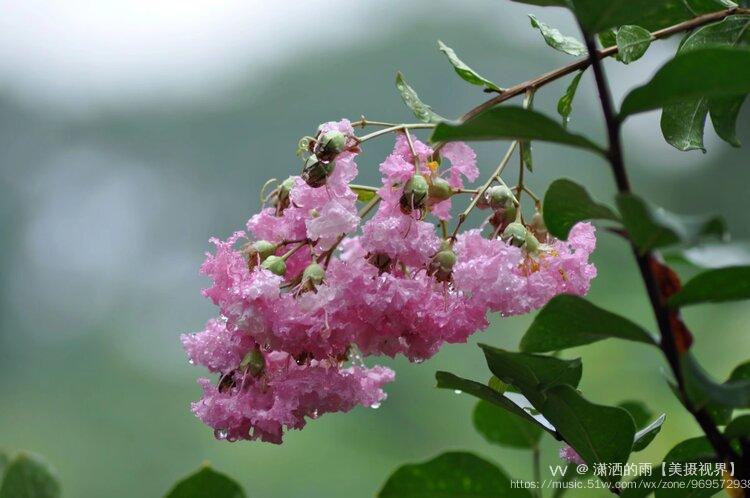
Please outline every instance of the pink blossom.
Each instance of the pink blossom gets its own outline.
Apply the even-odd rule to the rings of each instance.
[[[439,248],[440,240],[437,235],[433,224],[417,220],[410,216],[399,213],[388,214],[379,211],[374,217],[364,224],[362,236],[360,242],[363,248],[371,254],[384,254],[407,265],[419,267],[426,264]]]
[[[387,397],[381,387],[394,379],[395,375],[390,369],[378,366],[369,369],[361,367],[342,368],[327,361],[312,361],[308,364],[298,365],[291,356],[283,352],[264,353],[266,364],[265,370],[257,378],[249,373],[235,372],[230,380],[223,382],[224,388],[220,390],[207,379],[199,380],[204,392],[202,399],[192,404],[193,412],[205,423],[215,429],[216,438],[229,440],[254,439],[280,444],[285,430],[292,429],[302,429],[306,423],[306,417],[314,419],[325,413],[336,412],[346,412],[358,405],[375,408]]]
[[[451,142],[444,145],[441,150],[441,156],[449,160],[452,166],[447,170],[450,172],[449,181],[452,187],[457,188],[463,187],[463,181],[462,176],[473,182],[479,177],[479,170],[477,166],[476,153],[468,145],[463,142]]]
[[[234,334],[226,328],[226,319],[212,319],[207,322],[204,330],[195,334],[181,334],[181,341],[192,363],[202,365],[210,371],[226,374],[237,368],[244,357],[256,344],[247,334]]]
[[[570,446],[566,444],[559,450],[559,457],[567,462],[572,464],[581,465],[585,464],[585,462],[574,449]]]

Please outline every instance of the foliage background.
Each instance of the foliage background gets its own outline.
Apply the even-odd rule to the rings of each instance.
[[[327,1],[231,2],[218,6],[211,2],[101,2],[97,5],[13,0],[0,7],[0,295],[0,447],[26,449],[45,455],[59,469],[66,497],[161,496],[176,479],[207,459],[240,481],[253,497],[371,496],[396,465],[427,459],[447,449],[468,448],[500,463],[512,476],[531,477],[527,453],[491,446],[472,430],[470,416],[475,399],[434,389],[434,372],[442,368],[473,379],[487,375],[480,351],[471,345],[446,346],[434,360],[418,365],[388,360],[399,376],[382,408],[327,416],[288,436],[283,446],[219,442],[187,409],[198,396],[197,368],[189,367],[177,339],[180,332],[198,330],[214,310],[198,291],[207,282],[197,274],[210,235],[226,237],[257,209],[258,191],[266,178],[297,173],[296,140],[325,120],[360,116],[394,121],[411,119],[393,87],[393,74],[399,68],[424,99],[443,115],[455,117],[484,98],[479,90],[460,81],[435,47],[438,37],[453,47],[469,64],[501,85],[509,85],[566,63],[571,59],[548,48],[524,17],[530,7],[498,1]],[[736,238],[750,238],[747,214],[748,154],[728,147],[707,130],[708,153],[679,153],[661,140],[656,112],[629,119],[625,129],[626,158],[637,192],[672,210],[686,213],[723,212]],[[583,388],[590,400],[611,403],[638,397],[669,417],[656,441],[636,459],[656,462],[677,440],[699,433],[662,381],[659,352],[631,343],[607,342],[585,348]],[[698,359],[719,379],[747,355],[750,306],[743,302],[685,310],[695,334]],[[594,259],[601,272],[591,291],[592,301],[655,329],[627,246],[603,233]],[[544,144],[535,147],[536,170],[527,182],[539,192],[555,177],[573,176],[601,200],[610,199],[615,189],[603,159],[582,151]],[[677,45],[677,39],[654,44],[645,58],[628,67],[606,62],[616,97],[651,74]],[[574,104],[571,128],[605,141],[590,74],[585,75]],[[499,320],[472,339],[514,349],[531,316]],[[387,139],[370,145],[359,162],[361,183],[377,178],[377,166],[392,144]],[[576,33],[570,15],[558,9],[535,9],[537,16],[569,34]],[[563,80],[538,93],[535,107],[550,115],[567,82]],[[483,171],[492,169],[503,144],[477,146]],[[747,105],[739,121],[739,139],[750,141],[750,114]],[[556,463],[556,445],[546,441],[546,462]]]

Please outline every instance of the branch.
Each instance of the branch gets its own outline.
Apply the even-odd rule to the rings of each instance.
[[[598,60],[618,54],[618,47],[614,46],[598,50],[594,46],[589,48],[589,54],[594,54],[594,57],[587,57],[547,73],[508,88],[498,95],[486,101],[472,109],[458,119],[463,122],[500,103],[522,94],[529,90],[533,90],[552,82],[576,71],[584,69],[590,66],[593,60]],[[689,20],[651,33],[652,40],[657,40],[669,37],[674,34],[686,31],[721,20],[733,14],[750,14],[750,9],[733,7],[727,9],[698,16]]]
[[[694,407],[687,395],[680,365],[680,355],[687,349],[683,339],[690,334],[677,314],[666,306],[670,286],[680,285],[676,275],[668,275],[661,271],[663,267],[652,252],[641,253],[631,241],[631,248],[638,264],[661,335],[660,347],[668,362],[677,382],[677,386],[684,405],[701,427],[721,461],[737,461],[740,465],[740,477],[744,479],[746,470],[739,456],[720,432],[711,416],[705,409]],[[585,42],[590,54],[595,54],[589,58],[593,71],[609,138],[608,158],[620,193],[630,193],[631,189],[624,163],[620,138],[621,123],[617,118],[601,60],[595,50],[595,41],[591,35],[585,34]],[[729,9],[722,18],[738,9]],[[693,20],[693,28],[696,21],[707,16],[702,16]]]

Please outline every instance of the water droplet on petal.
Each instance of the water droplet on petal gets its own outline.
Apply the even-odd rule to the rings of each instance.
[[[374,409],[378,409],[381,405],[381,403],[380,402],[376,402],[372,404],[371,403],[370,408]]]
[[[219,440],[223,440],[227,439],[228,435],[228,430],[226,429],[215,429],[214,434],[215,438]]]
[[[190,365],[194,365],[195,363],[193,359],[191,357],[188,361],[188,362]]]

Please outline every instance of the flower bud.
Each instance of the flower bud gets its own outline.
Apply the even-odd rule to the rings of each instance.
[[[536,253],[538,251],[540,244],[538,240],[530,230],[527,230],[525,241],[525,246],[528,252],[532,253]]]
[[[425,178],[420,174],[415,174],[407,181],[404,187],[400,202],[401,211],[405,214],[409,214],[414,210],[422,209],[425,205],[425,203],[429,190],[429,186]]]
[[[484,193],[488,204],[493,210],[508,208],[509,206],[515,204],[511,201],[513,200],[513,195],[509,188],[503,185],[498,185],[491,187]]]
[[[318,139],[314,149],[314,154],[318,156],[321,160],[330,161],[334,159],[336,155],[343,151],[346,147],[346,136],[342,133],[336,130],[332,130],[322,134]]]
[[[248,372],[255,377],[259,376],[265,370],[265,360],[261,352],[257,347],[245,355],[240,364],[240,369]]]
[[[322,266],[314,262],[307,266],[303,272],[302,276],[303,282],[308,281],[315,285],[320,285],[323,281],[325,277],[325,271]]]
[[[505,241],[515,246],[520,247],[526,242],[527,230],[523,224],[519,222],[513,222],[508,225],[503,232],[501,238]]]
[[[251,270],[270,256],[274,254],[278,246],[275,244],[265,240],[260,240],[248,245],[244,248],[247,255],[248,268]]]
[[[435,177],[429,186],[428,191],[429,198],[438,201],[442,201],[447,199],[451,197],[453,193],[452,188],[447,180],[439,177]]]
[[[290,205],[290,192],[294,185],[295,181],[295,177],[290,176],[279,185],[277,189],[276,197],[276,201],[277,215],[279,214]]]
[[[312,188],[317,188],[325,185],[327,179],[333,171],[335,163],[333,162],[323,162],[315,155],[311,155],[305,162],[301,176],[304,181]]]
[[[428,274],[434,276],[438,282],[446,282],[451,280],[452,270],[457,260],[457,257],[450,245],[444,242],[442,248],[433,257],[428,268]]]
[[[283,276],[286,272],[286,264],[283,258],[278,256],[272,255],[267,258],[262,262],[261,267],[268,270],[273,273],[279,276]]]
[[[531,224],[531,228],[538,238],[542,240],[546,240],[548,235],[548,231],[541,212],[537,211],[533,216]]]

